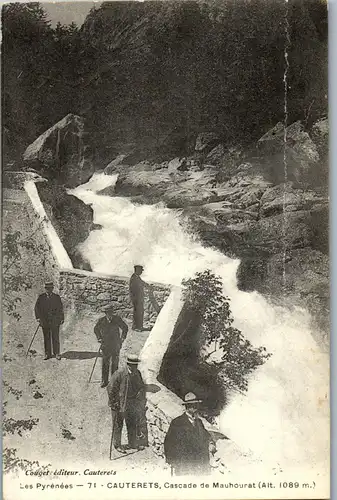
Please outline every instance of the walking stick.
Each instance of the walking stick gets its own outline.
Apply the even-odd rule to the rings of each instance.
[[[26,353],[26,357],[27,357],[30,349],[33,343],[36,336],[37,332],[40,327],[40,325],[39,323],[34,334],[31,341],[27,351]]]
[[[89,378],[88,383],[90,383],[92,378],[93,373],[97,362],[97,360],[99,356],[101,346],[99,346],[99,350],[98,348],[97,354],[95,358],[94,364]]]
[[[109,458],[111,461],[112,450],[113,444],[113,440],[114,424],[114,420],[112,420],[112,429],[111,436],[110,445]]]

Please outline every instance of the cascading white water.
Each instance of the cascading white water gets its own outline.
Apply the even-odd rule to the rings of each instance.
[[[94,271],[129,276],[133,270],[133,265],[139,263],[145,265],[144,280],[180,285],[182,279],[193,275],[197,271],[209,269],[223,278],[224,291],[230,298],[236,327],[256,346],[264,345],[273,356],[265,364],[254,372],[249,383],[249,389],[246,395],[235,394],[219,419],[220,428],[243,450],[251,453],[266,465],[281,464],[283,468],[302,468],[314,464],[317,471],[327,471],[329,448],[329,419],[328,400],[329,360],[327,354],[321,353],[310,332],[310,318],[306,311],[295,307],[292,311],[284,308],[272,306],[259,294],[239,291],[236,282],[236,272],[240,261],[229,258],[214,249],[204,248],[200,242],[189,233],[178,212],[166,208],[162,205],[135,205],[129,199],[99,195],[97,191],[115,183],[117,176],[95,174],[89,182],[71,192],[94,208],[94,222],[102,225],[103,229],[92,232],[80,248],[84,256],[89,260]]]

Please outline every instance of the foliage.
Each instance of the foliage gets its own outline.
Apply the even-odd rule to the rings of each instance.
[[[22,432],[26,431],[30,431],[38,423],[39,419],[31,418],[33,419],[21,419],[17,420],[12,418],[8,418],[6,409],[5,409],[7,405],[7,401],[3,401],[3,418],[2,427],[4,435],[9,434],[13,434],[17,433],[20,436],[22,436]],[[19,399],[21,396],[21,391],[14,390],[13,388],[4,382],[4,386],[8,387],[8,391],[16,396],[16,399]]]
[[[3,424],[2,426],[4,435],[8,434],[12,434],[16,433],[20,436],[22,436],[22,432],[26,431],[30,431],[38,423],[39,419],[24,419],[18,420],[11,418],[4,418],[3,420]]]
[[[4,163],[13,160],[19,160],[25,148],[39,135],[56,121],[72,110],[71,100],[75,97],[68,91],[68,85],[72,83],[76,57],[70,47],[70,40],[78,30],[74,26],[64,27],[57,26],[53,31],[42,6],[38,2],[24,3],[6,3],[2,8],[3,44],[3,84]]]
[[[22,396],[22,391],[15,389],[11,386],[4,380],[3,382],[3,386],[7,388],[8,393],[13,394],[17,400]]]
[[[253,347],[250,341],[245,338],[241,331],[233,326],[234,320],[230,307],[230,299],[223,294],[223,287],[221,278],[208,271],[198,272],[196,277],[183,281],[185,305],[201,317],[201,332],[206,348],[215,347],[216,352],[220,352],[220,360],[209,362],[216,367],[221,377],[225,379],[227,387],[246,391],[248,387],[247,377],[254,370],[265,362],[271,355],[267,352],[265,347]],[[205,360],[211,358],[212,351],[206,356]]]
[[[19,320],[21,316],[18,310],[21,300],[20,293],[26,291],[32,287],[32,277],[22,267],[22,261],[23,251],[34,252],[38,252],[42,249],[39,244],[35,242],[33,237],[38,229],[37,227],[28,237],[24,238],[20,231],[14,231],[9,227],[4,231],[2,245],[3,283],[3,306],[5,311],[10,315]]]
[[[22,247],[31,248],[32,242],[22,241],[20,231],[15,231],[11,232],[10,230],[4,234],[3,239],[2,255],[3,257],[3,306],[5,311],[10,315],[19,320],[21,316],[18,311],[18,307],[21,302],[20,292],[25,291],[31,288],[31,282],[24,273],[18,272],[18,266],[20,267]]]

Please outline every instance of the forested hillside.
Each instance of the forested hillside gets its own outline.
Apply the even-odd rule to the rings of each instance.
[[[119,152],[134,151],[136,159],[147,158],[162,159],[189,152],[198,133],[202,131],[215,132],[226,146],[248,144],[259,137],[277,122],[284,119],[285,71],[287,75],[287,96],[288,124],[299,119],[308,127],[327,112],[327,3],[316,0],[291,0],[288,4],[280,0],[228,1],[211,0],[175,2],[107,2],[97,9],[92,9],[82,27],[58,25],[53,29],[39,3],[22,4],[13,3],[3,6],[3,140],[5,164],[20,158],[25,148],[41,133],[70,112],[85,118],[86,152],[102,168]]]

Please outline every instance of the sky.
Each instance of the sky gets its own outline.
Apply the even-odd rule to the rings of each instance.
[[[78,1],[64,2],[40,2],[43,6],[47,14],[48,18],[52,23],[52,26],[56,26],[58,21],[64,24],[70,24],[74,22],[79,26],[81,26],[90,10],[94,6],[99,7],[102,2],[84,1]]]

